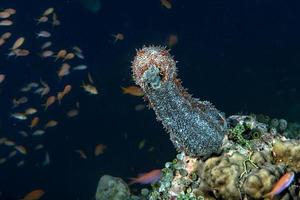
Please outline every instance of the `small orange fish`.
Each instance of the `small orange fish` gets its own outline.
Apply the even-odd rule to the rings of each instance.
[[[6,140],[5,142],[4,140],[4,144],[7,146],[15,146],[15,142],[10,140]]]
[[[142,90],[140,90],[142,89],[136,86],[129,86],[127,87],[121,87],[123,91],[123,94],[129,94],[135,96],[143,96],[144,94]]]
[[[37,23],[37,25],[41,23],[44,23],[48,21],[48,17],[46,16],[41,16],[40,18],[36,19]]]
[[[21,145],[17,145],[16,147],[15,145],[15,149],[22,154],[25,154],[23,155],[27,154],[27,151],[25,147]]]
[[[75,150],[75,152],[79,153],[81,159],[87,159],[87,155],[83,152],[85,151],[78,149],[80,150]]]
[[[90,94],[97,95],[98,93],[98,91],[96,87],[92,85],[83,83],[81,86],[84,90]]]
[[[19,48],[21,45],[22,47],[23,42],[24,44],[25,38],[23,37],[18,38],[16,41],[15,41],[13,45],[10,49],[11,50],[15,50]]]
[[[159,181],[162,173],[160,169],[156,169],[154,170],[153,170],[149,172],[141,174],[136,178],[131,178],[130,177],[131,181],[129,184],[129,185],[137,183],[142,184],[151,184],[156,182]]]
[[[66,63],[63,63],[61,67],[58,72],[58,75],[60,79],[64,76],[69,75],[70,71],[70,65]]]
[[[45,104],[42,105],[46,108],[44,109],[47,110],[49,106],[53,104],[53,102],[54,104],[56,100],[56,96],[52,96],[48,97]]]
[[[57,126],[58,124],[58,122],[54,120],[51,120],[47,122],[44,128],[45,129]]]
[[[7,19],[5,20],[0,21],[0,26],[9,26],[13,25],[13,21]]]
[[[3,19],[9,18],[11,15],[9,12],[3,11],[1,12],[0,13],[0,18]]]
[[[21,57],[19,56],[23,57],[26,56],[30,54],[30,51],[26,49],[17,49],[10,51],[10,53],[6,56],[11,57],[9,56]]]
[[[1,38],[0,39],[0,46],[1,46],[5,43],[5,39]]]
[[[0,74],[0,83],[2,83],[5,79],[6,76],[4,74]]]
[[[161,0],[161,3],[165,8],[170,9],[172,8],[172,4],[171,4],[170,0]]]
[[[54,8],[52,7],[51,7],[47,9],[43,12],[43,16],[47,16],[53,13],[54,12]]]
[[[73,109],[69,111],[65,114],[69,117],[67,118],[72,118],[77,116],[79,113],[80,112],[76,109]]]
[[[276,183],[270,192],[264,195],[264,198],[268,198],[273,199],[274,196],[280,193],[284,190],[290,186],[293,181],[295,176],[294,172],[288,172],[282,176]]]
[[[74,58],[75,56],[75,54],[73,53],[67,53],[64,58],[63,61],[68,60],[70,60]]]
[[[170,34],[172,35],[169,35],[167,42],[168,47],[172,47],[176,44],[178,43],[178,39],[177,35],[174,34]]]
[[[97,156],[98,156],[104,153],[104,151],[107,147],[107,146],[103,144],[99,144],[97,145],[96,146],[94,151],[94,155]]]
[[[12,8],[8,8],[4,10],[4,12],[8,12],[10,15],[14,15],[16,12],[16,10]]]
[[[122,33],[119,33],[111,35],[115,38],[114,43],[115,43],[120,40],[120,41],[124,40],[124,35]]]
[[[31,129],[37,126],[39,122],[39,117],[34,117],[31,122],[31,125],[29,126]]]
[[[53,56],[54,52],[50,50],[45,50],[47,51],[43,51],[40,56],[43,58],[48,58]]]
[[[56,54],[55,59],[56,57],[55,61],[59,60],[57,59],[62,59],[67,55],[67,51],[64,49],[61,50]]]
[[[38,200],[45,194],[44,190],[39,189],[35,189],[37,190],[34,190],[31,192],[25,195],[25,197],[21,200]]]
[[[12,35],[11,32],[4,32],[6,33],[2,34],[1,38],[5,40],[9,39],[11,36]]]
[[[36,113],[37,111],[37,109],[30,107],[31,108],[27,108],[25,111],[25,115],[32,115]]]
[[[64,94],[65,95],[69,93],[71,91],[72,87],[71,85],[66,85],[64,88],[63,92]]]

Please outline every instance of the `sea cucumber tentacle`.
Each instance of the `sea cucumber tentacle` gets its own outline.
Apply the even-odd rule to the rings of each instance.
[[[189,155],[196,156],[208,156],[219,151],[221,145],[227,128],[225,119],[219,111],[210,103],[206,101],[200,101],[194,98],[192,98],[182,86],[180,80],[176,78],[177,74],[176,63],[167,50],[163,47],[149,46],[138,50],[132,64],[133,77],[137,85],[141,87],[144,92],[146,97],[149,101],[150,105],[156,113],[157,119],[161,121],[165,129],[169,132],[171,140],[177,149],[184,152]]]

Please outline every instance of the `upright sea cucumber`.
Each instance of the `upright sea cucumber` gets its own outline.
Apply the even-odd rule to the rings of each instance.
[[[177,77],[176,62],[166,49],[162,47],[150,46],[138,50],[132,64],[133,77],[137,85],[141,87],[145,94],[145,98],[149,101],[150,105],[156,113],[157,119],[161,121],[165,129],[169,132],[171,141],[179,151],[184,151],[187,155],[196,156],[208,156],[219,151],[227,128],[226,121],[223,115],[210,103],[206,101],[199,101],[198,99],[192,98],[182,86],[180,81]]]

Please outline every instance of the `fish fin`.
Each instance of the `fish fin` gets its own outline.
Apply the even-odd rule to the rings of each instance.
[[[268,193],[263,196],[264,199],[268,199],[272,200],[274,197],[274,193],[272,191]]]
[[[127,184],[130,185],[134,184],[138,182],[137,179],[138,178],[129,178],[130,182]]]
[[[123,87],[121,87],[123,94],[127,94],[128,93],[127,88]]]

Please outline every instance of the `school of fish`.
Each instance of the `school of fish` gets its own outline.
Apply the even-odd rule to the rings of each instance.
[[[39,16],[32,20],[32,25],[36,27],[30,34],[14,31],[18,29],[20,22],[16,20],[17,11],[12,8],[0,9],[0,51],[3,52],[0,59],[12,66],[0,66],[0,88],[2,95],[7,93],[8,88],[14,88],[12,94],[9,98],[9,102],[4,102],[2,106],[9,110],[6,116],[2,115],[3,119],[8,119],[8,123],[1,129],[6,130],[13,130],[13,133],[0,132],[0,166],[9,163],[16,163],[16,167],[21,167],[26,164],[27,157],[31,154],[43,154],[44,160],[37,161],[37,166],[45,166],[50,164],[51,152],[48,151],[44,142],[44,138],[47,133],[61,124],[59,116],[63,114],[65,120],[72,119],[78,116],[80,112],[80,103],[72,94],[73,91],[83,90],[82,94],[98,95],[99,92],[95,84],[88,66],[84,63],[85,57],[81,48],[74,44],[67,48],[56,41],[54,36],[61,23],[59,19],[59,15],[53,6],[42,11]],[[16,88],[13,84],[16,78],[16,73],[18,73],[18,68],[23,66],[17,66],[20,61],[23,63],[29,62],[31,66],[25,66],[33,70],[38,69],[39,74],[35,73],[35,76],[29,78],[25,77],[23,83]],[[106,145],[99,146],[99,143],[97,149],[97,155],[103,154]],[[35,66],[35,63],[30,63],[30,60],[37,60],[40,66]],[[13,73],[6,69],[6,67],[14,68]],[[71,78],[73,73],[76,77],[76,82]],[[29,44],[37,44],[36,48]],[[68,99],[68,103],[64,103],[64,99]],[[10,104],[10,109],[6,106]],[[61,113],[56,111],[61,109]]]
[[[41,11],[39,16],[32,19],[32,24],[36,28],[31,32],[24,33],[17,31],[18,27],[22,22],[16,21],[23,17],[18,15],[17,9],[11,8],[0,8],[0,49],[1,53],[0,58],[10,66],[0,66],[0,90],[2,95],[9,93],[9,98],[7,102],[0,104],[0,108],[4,107],[8,110],[1,120],[6,119],[5,124],[0,124],[3,130],[11,130],[6,133],[5,131],[0,131],[0,165],[10,164],[14,163],[16,167],[22,167],[27,164],[27,160],[30,155],[42,155],[43,160],[37,160],[35,166],[42,167],[48,166],[51,162],[51,155],[45,143],[45,137],[65,120],[69,120],[77,117],[80,113],[80,103],[72,93],[82,90],[82,95],[87,94],[91,96],[99,95],[99,91],[94,81],[91,71],[85,62],[85,57],[82,49],[77,44],[71,44],[67,46],[63,46],[60,42],[55,40],[56,30],[61,28],[61,23],[59,15],[54,7],[49,7]],[[98,157],[105,153],[107,149],[107,145],[100,143],[92,145],[93,155],[85,152],[92,152],[88,149],[78,149],[72,150],[80,159],[85,160],[91,157]],[[148,184],[153,183],[159,180],[161,175],[161,170],[157,169],[139,176],[136,178],[132,178],[130,184],[138,183],[143,184]],[[121,86],[121,91],[124,95],[128,95],[140,97],[145,95],[138,86],[132,85],[130,86]],[[26,200],[40,199],[46,192],[42,189],[35,189],[24,195],[23,199]],[[20,76],[19,71],[20,67],[25,67],[29,70],[36,71],[33,76],[25,74],[20,80],[22,84],[14,84],[15,78]],[[113,37],[112,45],[125,39],[124,33],[118,32],[110,35]],[[173,8],[169,0],[161,0],[162,6],[168,9]],[[169,38],[168,46],[171,46],[178,42],[176,35]],[[134,107],[134,111],[141,111],[145,109],[145,104],[139,104]],[[143,138],[137,146],[139,150],[144,148],[146,142]],[[154,150],[153,146],[148,149],[148,153]],[[27,66],[18,66],[23,62]],[[35,63],[31,63],[33,59],[38,61]],[[77,80],[72,79],[73,73]],[[6,68],[13,68],[12,72]],[[58,117],[63,114],[64,118]]]

